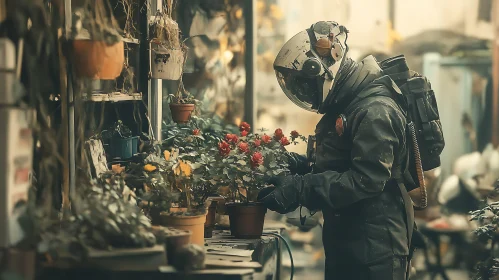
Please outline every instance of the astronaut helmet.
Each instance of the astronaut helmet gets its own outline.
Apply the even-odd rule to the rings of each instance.
[[[309,28],[298,33],[285,43],[279,52],[274,62],[274,69],[279,85],[290,100],[303,109],[314,112],[320,112],[320,109],[327,97],[331,93],[336,81],[336,77],[340,69],[348,51],[347,38],[348,40],[348,31],[344,26],[332,21],[320,21],[315,23]]]

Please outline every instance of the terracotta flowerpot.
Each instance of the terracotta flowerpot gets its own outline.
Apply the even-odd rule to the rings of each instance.
[[[229,214],[231,234],[235,237],[245,239],[253,239],[261,237],[263,230],[265,215],[267,210],[263,203],[231,203],[226,205],[228,214]]]
[[[191,216],[179,215],[171,215],[170,213],[162,212],[160,215],[161,225],[165,226],[172,227],[179,229],[191,231],[192,233],[190,242],[204,247],[204,224],[206,220],[206,215]]]
[[[153,226],[153,232],[157,239],[158,244],[165,244],[167,249],[167,258],[170,263],[175,257],[175,255],[179,249],[186,245],[191,243],[191,232],[187,230],[183,230],[175,228],[169,227]]]
[[[173,121],[177,123],[186,123],[190,120],[191,114],[195,107],[194,104],[180,104],[172,103],[170,105],[169,104],[171,112]]]
[[[204,237],[207,238],[211,238],[215,224],[217,205],[218,201],[212,201],[208,209],[208,211],[206,215],[206,220],[204,225],[205,229]]]
[[[121,74],[124,63],[124,44],[122,41],[112,45],[108,45],[103,41],[81,40],[74,40],[72,43],[73,47],[72,52],[72,61],[77,75],[83,77],[94,79],[109,80],[114,80]]]
[[[184,59],[184,55],[181,49],[168,49],[152,42],[151,49],[151,77],[155,79],[175,80],[179,80],[181,76]]]
[[[218,202],[216,201],[212,201],[208,209],[208,211],[206,215],[206,219],[205,226],[214,226],[215,224],[216,213]]]

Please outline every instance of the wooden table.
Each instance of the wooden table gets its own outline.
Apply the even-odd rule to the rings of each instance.
[[[271,279],[276,280],[280,279],[281,259],[282,246],[280,241],[276,236],[265,235],[258,239],[234,239],[227,230],[216,230],[211,238],[205,239],[206,259],[206,269],[187,273],[179,271],[170,266],[161,266],[154,268],[149,267],[145,268],[125,266],[106,269],[61,268],[47,267],[43,269],[37,279],[46,279],[55,280],[60,279],[89,280],[106,279],[133,280],[137,279],[158,280],[169,279],[196,280],[200,279],[207,280],[232,280],[259,279],[266,280]],[[266,223],[264,233],[275,233],[279,234],[286,228],[283,224],[270,221]]]
[[[459,246],[463,242],[463,235],[472,230],[468,228],[446,228],[444,229],[428,227],[428,226],[423,225],[419,227],[420,232],[426,236],[430,242],[432,242],[436,249],[436,264],[431,264],[429,260],[428,249],[424,248],[425,261],[427,272],[430,276],[430,279],[436,279],[437,275],[439,275],[445,280],[450,280],[446,272],[446,267],[442,263],[441,248],[440,250],[441,240],[441,236],[447,236],[454,240],[458,243],[453,245]]]

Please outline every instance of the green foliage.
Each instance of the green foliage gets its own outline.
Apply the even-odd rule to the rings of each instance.
[[[123,176],[109,173],[96,180],[92,180],[88,186],[77,186],[78,194],[73,196],[72,200],[75,214],[63,220],[63,224],[55,223],[41,234],[42,239],[38,248],[40,252],[56,254],[60,253],[81,261],[85,256],[87,247],[100,249],[123,248],[140,248],[153,246],[156,242],[155,237],[151,231],[151,225],[149,220],[135,203],[131,196],[124,196],[127,187]]]
[[[497,251],[496,246],[499,240],[499,202],[493,202],[495,203],[488,204],[482,209],[470,213],[472,221],[476,221],[479,225],[479,227],[473,231],[477,238],[477,239],[490,247],[490,253],[488,258],[482,262],[478,263],[476,267],[476,273],[473,278],[475,280],[488,280],[495,279],[499,274],[499,260],[496,256]],[[496,184],[496,192],[499,190]]]

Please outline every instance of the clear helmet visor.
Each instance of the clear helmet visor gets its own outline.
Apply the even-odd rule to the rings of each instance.
[[[322,86],[323,80],[315,77],[306,77],[299,74],[298,72],[282,68],[276,67],[275,72],[279,85],[288,98],[295,104],[301,108],[313,112],[317,112],[322,101]]]

